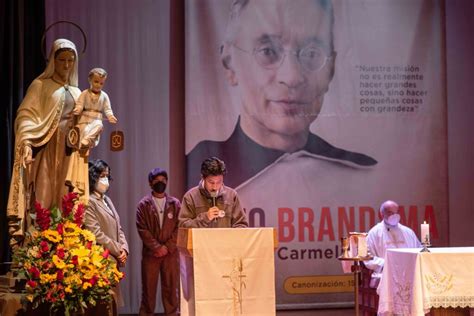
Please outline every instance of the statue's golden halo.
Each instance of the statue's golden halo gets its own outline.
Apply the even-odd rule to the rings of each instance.
[[[82,55],[86,52],[87,44],[87,38],[85,33],[81,27],[77,24],[73,22],[64,20],[60,20],[53,23],[48,26],[43,33],[41,41],[41,48],[44,59],[47,60],[46,49],[45,41],[47,32],[54,26],[62,23],[67,24],[73,25],[75,27],[81,32],[83,39],[84,46],[80,54],[81,55]]]

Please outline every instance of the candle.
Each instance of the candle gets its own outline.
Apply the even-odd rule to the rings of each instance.
[[[429,228],[429,224],[425,223],[427,222],[425,220],[422,225],[421,223],[421,242],[424,243],[428,244],[430,243]]]

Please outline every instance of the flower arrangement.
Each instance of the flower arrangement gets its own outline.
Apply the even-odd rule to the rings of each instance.
[[[109,255],[109,251],[96,243],[95,235],[82,227],[85,210],[84,204],[78,202],[78,193],[68,193],[63,197],[61,211],[56,207],[50,210],[43,208],[39,203],[35,203],[35,211],[31,216],[35,221],[35,227],[27,236],[29,240],[26,246],[19,248],[13,255],[14,262],[18,265],[19,275],[26,279],[26,293],[23,302],[36,308],[42,303],[49,303],[53,311],[62,308],[66,316],[75,311],[82,311],[89,306],[95,306],[98,301],[111,301],[111,295],[109,290],[118,284],[124,274],[118,271],[116,263]]]

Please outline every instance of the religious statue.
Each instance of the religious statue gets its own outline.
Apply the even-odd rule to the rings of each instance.
[[[82,92],[77,103],[75,108],[73,110],[73,115],[80,116],[77,126],[78,126],[79,134],[77,145],[78,149],[85,149],[85,154],[88,155],[90,149],[98,145],[100,134],[103,130],[102,117],[104,113],[108,120],[108,121],[113,124],[117,123],[117,119],[114,115],[111,106],[110,100],[106,92],[102,90],[103,87],[107,78],[107,72],[101,68],[94,68],[89,73],[89,81],[90,87]]]
[[[78,87],[78,54],[74,43],[66,39],[56,39],[53,44],[50,52],[47,66],[43,73],[32,82],[17,112],[14,128],[15,136],[14,162],[7,209],[9,223],[10,245],[14,250],[24,238],[24,231],[30,226],[28,212],[36,200],[45,208],[60,206],[62,197],[68,192],[76,191],[87,199],[88,183],[88,166],[87,157],[83,157],[77,152],[66,146],[66,137],[72,126],[72,111],[81,93]],[[74,166],[75,170],[69,170],[70,166]],[[73,165],[70,160],[76,160]]]

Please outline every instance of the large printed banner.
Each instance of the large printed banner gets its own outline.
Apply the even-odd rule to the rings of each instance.
[[[277,303],[279,307],[301,307],[335,305],[353,300],[350,275],[343,275],[337,256],[341,253],[340,238],[353,231],[367,231],[380,220],[378,209],[383,201],[390,199],[400,203],[402,223],[412,228],[419,235],[420,225],[424,219],[430,224],[432,243],[437,246],[447,245],[447,164],[443,2],[427,0],[394,1],[386,0],[319,1],[315,0],[253,0],[247,1],[189,0],[186,5],[186,145],[189,188],[198,184],[202,159],[216,155],[225,161],[228,169],[224,183],[237,189],[252,226],[277,228],[280,247],[275,252]]]

